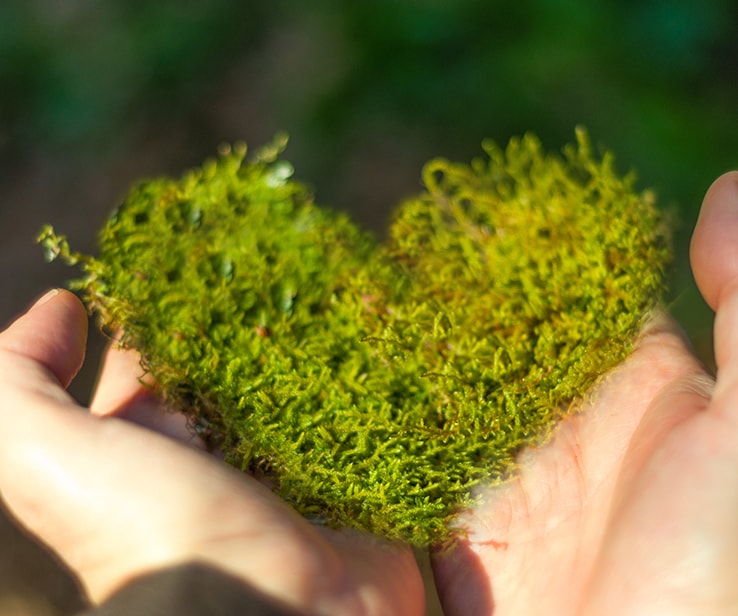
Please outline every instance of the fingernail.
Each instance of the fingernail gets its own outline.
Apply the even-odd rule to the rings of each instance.
[[[59,289],[55,288],[48,291],[41,297],[35,302],[34,307],[38,307],[47,302],[55,296],[61,293]]]

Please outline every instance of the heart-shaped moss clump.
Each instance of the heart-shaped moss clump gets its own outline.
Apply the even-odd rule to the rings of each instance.
[[[487,142],[487,157],[465,165],[435,159],[424,169],[425,192],[399,206],[384,244],[357,229],[345,216],[316,207],[305,187],[291,180],[291,165],[279,159],[281,142],[246,160],[244,147],[230,150],[179,180],[163,179],[139,183],[101,231],[99,258],[71,253],[65,240],[46,228],[40,237],[48,253],[82,265],[85,275],[74,283],[108,331],[122,331],[121,346],[137,349],[164,399],[187,412],[193,427],[232,464],[267,478],[275,490],[306,516],[425,546],[446,539],[450,518],[468,502],[474,485],[505,480],[514,469],[515,456],[525,445],[543,443],[559,419],[573,410],[599,377],[629,354],[640,330],[664,292],[664,271],[669,260],[668,229],[650,193],[634,193],[633,178],[616,175],[610,155],[594,158],[585,132],[578,131],[576,144],[565,147],[563,156],[547,155],[533,136],[512,140],[504,151]]]

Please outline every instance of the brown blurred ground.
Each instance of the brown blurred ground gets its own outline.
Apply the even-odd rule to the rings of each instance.
[[[18,529],[5,513],[0,513],[0,545],[2,545],[2,556],[0,560],[0,616],[64,616],[74,613],[85,607],[81,592],[76,581],[56,559],[36,542]]]

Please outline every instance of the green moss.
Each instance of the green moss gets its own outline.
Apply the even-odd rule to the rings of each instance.
[[[400,206],[383,245],[356,228],[346,217],[315,206],[306,188],[289,179],[291,166],[278,158],[283,143],[277,143],[246,162],[244,147],[229,151],[179,180],[154,180],[138,185],[101,231],[99,258],[71,253],[64,239],[46,228],[40,237],[50,255],[81,263],[86,274],[74,283],[107,330],[122,330],[121,345],[137,349],[163,396],[188,414],[194,427],[234,465],[268,477],[275,489],[306,516],[425,546],[446,539],[449,519],[470,500],[470,488],[481,482],[504,481],[515,469],[515,456],[524,445],[544,442],[559,419],[573,410],[599,377],[629,354],[640,329],[664,292],[664,271],[669,260],[668,229],[650,193],[634,193],[633,178],[616,175],[610,154],[595,158],[583,130],[561,156],[547,155],[533,136],[512,140],[504,151],[486,142],[487,157],[465,165],[434,159],[423,172],[426,191]]]

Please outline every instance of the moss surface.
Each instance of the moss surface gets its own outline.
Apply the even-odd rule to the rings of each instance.
[[[577,131],[577,143],[566,147],[562,156],[546,154],[532,135],[512,140],[504,151],[486,142],[486,157],[465,165],[434,159],[423,169],[425,192],[399,206],[385,244],[358,230],[346,217],[315,206],[306,188],[290,179],[291,166],[278,158],[283,143],[276,142],[247,161],[244,147],[230,150],[179,180],[165,179],[139,183],[101,231],[99,258],[72,253],[63,237],[46,228],[40,237],[49,255],[83,265],[84,276],[73,283],[108,330],[122,330],[121,345],[137,349],[163,396],[191,416],[193,428],[225,453],[230,464],[268,476],[277,491],[306,516],[426,546],[446,539],[449,519],[470,500],[470,489],[479,482],[502,481],[514,470],[515,455],[525,445],[544,441],[560,418],[570,411],[599,377],[629,353],[644,322],[664,292],[664,271],[669,260],[668,229],[650,193],[634,193],[632,177],[620,177],[613,169],[611,156],[594,157],[584,131]]]

